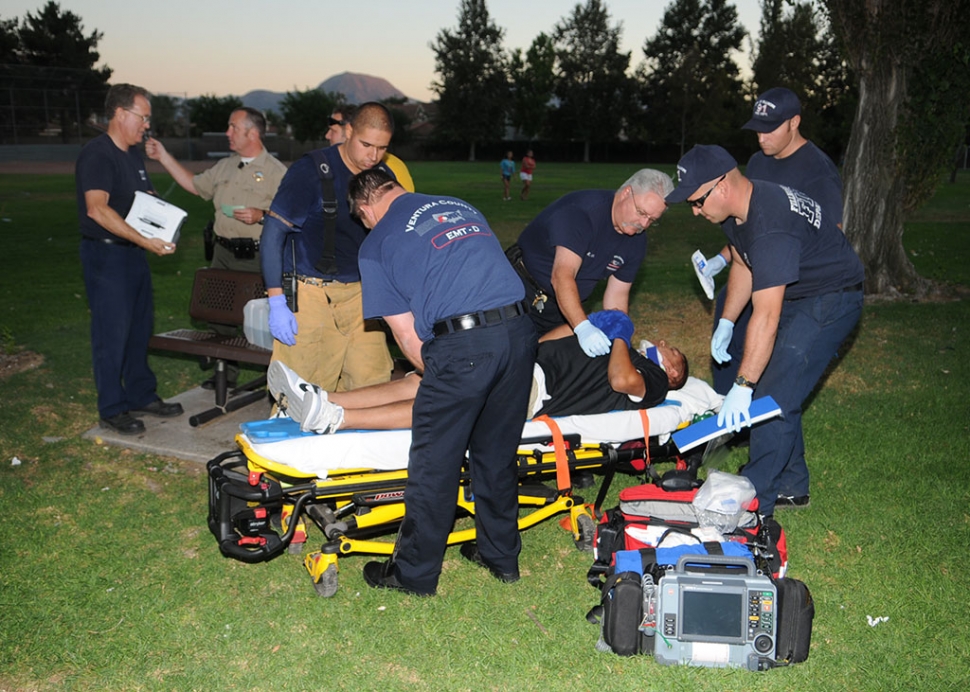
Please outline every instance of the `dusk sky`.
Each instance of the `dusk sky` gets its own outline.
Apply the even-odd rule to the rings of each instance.
[[[434,78],[434,55],[429,46],[442,28],[456,28],[459,0],[366,0],[356,3],[321,0],[279,0],[273,3],[242,0],[168,0],[162,4],[140,0],[62,0],[59,6],[82,17],[85,35],[96,29],[105,35],[99,45],[101,63],[114,69],[112,81],[137,83],[155,93],[192,96],[207,94],[240,96],[256,88],[284,92],[314,87],[329,77],[346,71],[383,77],[409,97],[425,101],[432,100],[430,85]],[[551,33],[554,25],[577,5],[576,0],[488,0],[487,5],[493,21],[505,30],[504,47],[526,50],[539,32]],[[643,61],[642,44],[656,33],[669,0],[606,0],[612,24],[622,23],[622,50],[631,51],[631,68]],[[741,24],[753,35],[758,31],[760,12],[758,0],[734,0]],[[0,18],[24,17],[27,12],[37,13],[47,0],[4,0]]]

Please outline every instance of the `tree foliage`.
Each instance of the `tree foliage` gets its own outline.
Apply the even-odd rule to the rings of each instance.
[[[771,88],[781,86],[789,88],[799,96],[803,107],[801,133],[835,158],[840,158],[848,139],[852,113],[856,103],[856,92],[845,61],[826,17],[813,3],[794,0],[763,0],[760,32],[752,62],[752,96]]]
[[[541,32],[534,40],[523,58],[521,50],[517,49],[511,55],[510,72],[513,88],[511,119],[513,126],[530,139],[538,137],[544,133],[548,125],[550,102],[555,92],[555,76],[554,71],[556,56],[554,45],[551,37]]]
[[[50,0],[36,13],[27,12],[22,21],[14,19],[0,21],[0,61],[4,66],[0,78],[0,86],[17,92],[18,127],[34,132],[44,129],[56,119],[65,142],[78,123],[92,113],[101,111],[112,71],[108,66],[96,67],[100,59],[97,47],[104,34],[96,30],[86,34],[81,18],[73,12],[61,9],[59,4]]]
[[[435,71],[438,77],[430,87],[439,96],[438,107],[437,132],[443,138],[461,141],[469,146],[469,160],[475,160],[475,146],[477,142],[501,138],[505,126],[510,92],[507,61],[502,44],[504,30],[498,27],[490,17],[485,0],[460,0],[457,29],[442,29],[431,44],[435,57]]]
[[[240,97],[232,96],[218,97],[214,95],[203,95],[188,101],[188,108],[193,135],[198,135],[208,132],[225,132],[232,112],[243,105]]]
[[[644,114],[642,121],[644,139],[656,144],[678,144],[682,153],[697,143],[717,143],[729,148],[740,142],[740,127],[747,115],[748,107],[743,100],[743,86],[738,67],[732,57],[732,52],[740,50],[746,31],[738,24],[737,9],[725,0],[676,0],[666,9],[659,32],[644,43],[645,62],[639,66],[636,72]]]
[[[319,141],[324,139],[324,135],[328,127],[328,119],[336,106],[344,100],[341,94],[324,91],[318,88],[308,88],[303,91],[288,92],[280,102],[280,106],[283,118],[292,130],[293,137],[300,142]]]
[[[867,291],[881,293],[898,291],[922,293],[929,285],[917,275],[902,246],[903,222],[907,213],[919,207],[933,194],[964,135],[968,116],[970,85],[970,0],[823,0],[844,53],[858,80],[859,100],[848,145],[844,172],[845,230],[867,269]]]
[[[559,100],[559,106],[555,113],[555,123],[560,137],[568,136],[585,142],[584,161],[589,161],[589,146],[591,142],[615,139],[621,131],[631,104],[632,86],[626,71],[629,66],[630,52],[622,53],[619,48],[622,25],[611,26],[608,9],[601,0],[587,0],[585,5],[577,4],[570,15],[556,24],[553,35],[556,58],[555,76],[556,80],[555,93]]]

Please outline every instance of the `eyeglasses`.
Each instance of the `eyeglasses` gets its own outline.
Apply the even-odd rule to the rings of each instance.
[[[645,220],[647,226],[651,225],[659,221],[659,216],[653,216],[647,212],[638,207],[633,190],[631,186],[631,199],[636,212],[638,216]]]
[[[328,126],[345,126],[349,124],[348,122],[336,119],[332,117],[328,117]]]
[[[695,209],[701,209],[709,196],[718,185],[722,181],[726,178],[726,174],[721,176],[709,190],[704,195],[697,199],[693,200],[686,200],[688,205]]]
[[[142,124],[150,124],[151,120],[151,116],[142,114],[128,108],[124,108],[123,110],[136,115],[142,119]]]

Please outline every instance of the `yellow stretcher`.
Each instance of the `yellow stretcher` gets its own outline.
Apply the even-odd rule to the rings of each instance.
[[[321,478],[260,455],[245,434],[236,436],[238,449],[220,455],[207,463],[209,483],[209,527],[225,556],[252,563],[273,559],[284,552],[303,553],[307,538],[307,517],[324,534],[321,549],[306,553],[304,563],[318,595],[330,597],[338,590],[338,559],[353,553],[391,555],[395,544],[387,538],[396,530],[404,516],[403,494],[407,479],[407,470],[341,469]],[[615,472],[652,471],[651,459],[674,460],[687,483],[701,463],[699,453],[684,461],[671,441],[661,444],[652,437],[648,446],[642,440],[621,444],[582,444],[579,434],[561,435],[553,422],[546,438],[524,439],[517,455],[519,471],[519,530],[525,530],[556,515],[566,514],[561,523],[570,531],[578,550],[592,550],[596,518]],[[572,493],[575,480],[591,485],[593,472],[604,475],[596,502],[588,504]],[[467,473],[462,474],[457,500],[459,514],[474,515],[475,509]],[[455,530],[448,537],[449,546],[475,540],[475,528]]]

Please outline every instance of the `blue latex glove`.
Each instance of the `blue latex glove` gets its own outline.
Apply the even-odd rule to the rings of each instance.
[[[715,276],[727,266],[727,262],[722,255],[719,253],[706,260],[705,266],[702,270],[702,274],[706,277],[711,278]]]
[[[284,344],[292,347],[296,342],[295,336],[298,331],[297,322],[295,316],[289,309],[284,294],[268,297],[269,309],[269,326],[272,336]]]
[[[587,319],[575,327],[574,331],[585,354],[590,357],[602,356],[608,354],[611,349],[611,342],[604,333]]]
[[[632,321],[627,314],[619,310],[604,310],[590,314],[588,317],[589,322],[602,331],[611,342],[615,339],[620,338],[626,343],[629,348],[634,330],[634,326]]]
[[[711,340],[711,352],[712,356],[717,363],[722,364],[728,362],[732,359],[727,350],[732,338],[734,327],[734,323],[724,318],[721,318]]]
[[[717,420],[718,425],[725,425],[727,430],[734,432],[739,432],[743,426],[750,426],[750,408],[753,392],[751,388],[734,384],[722,403]]]

